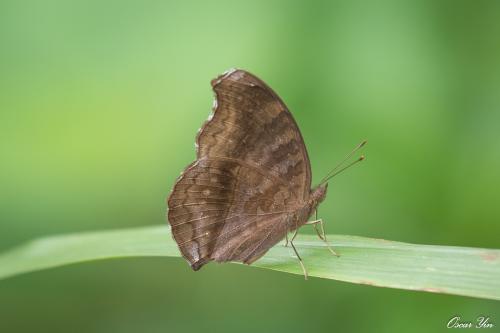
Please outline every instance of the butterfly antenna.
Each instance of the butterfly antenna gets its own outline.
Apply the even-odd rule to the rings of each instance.
[[[367,144],[367,140],[364,140],[358,145],[339,163],[320,181],[320,185],[323,184],[333,177],[355,164],[365,159],[365,158],[366,157],[362,156],[360,158],[344,167],[342,167],[345,163],[347,161],[360,149]]]
[[[344,171],[354,165],[364,160],[365,158],[364,154],[363,156],[362,154],[358,159],[352,162],[346,166],[340,169],[326,178],[321,184],[328,181],[330,179]]]

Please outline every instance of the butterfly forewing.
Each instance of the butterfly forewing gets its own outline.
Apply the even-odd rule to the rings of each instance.
[[[197,269],[210,260],[223,261],[239,261],[250,263],[262,256],[266,251],[284,237],[290,217],[308,198],[311,183],[310,165],[301,135],[293,118],[276,94],[260,80],[245,71],[237,70],[228,73],[212,81],[216,97],[216,106],[212,118],[204,124],[197,138],[197,160],[188,167],[178,180],[168,201],[169,211],[168,215],[174,237],[184,257]]]
[[[303,139],[293,117],[279,97],[264,82],[245,71],[237,70],[228,73],[211,82],[216,95],[216,110],[211,120],[206,123],[197,137],[198,151],[198,158],[207,157],[230,157],[246,162],[263,170],[275,174],[290,185],[292,191],[298,195],[300,199],[306,198],[309,193],[311,184],[311,176],[310,165]]]

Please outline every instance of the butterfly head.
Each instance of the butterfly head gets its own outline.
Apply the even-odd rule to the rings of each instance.
[[[328,183],[324,183],[319,185],[313,189],[311,191],[310,197],[313,202],[317,204],[321,203],[325,198],[326,196],[327,191]]]

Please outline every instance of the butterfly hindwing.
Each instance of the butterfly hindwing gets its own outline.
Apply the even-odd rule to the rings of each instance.
[[[234,260],[245,261],[246,256],[253,254],[247,251],[252,247],[254,237],[257,241],[262,233],[270,232],[271,228],[283,236],[286,231],[285,224],[272,223],[278,218],[283,218],[283,213],[286,209],[286,203],[292,198],[284,196],[288,192],[285,186],[277,186],[274,182],[255,171],[234,161],[227,161],[203,159],[197,161],[186,170],[177,182],[169,199],[169,219],[174,237],[177,242],[182,253],[195,269],[210,260],[223,261],[230,261]],[[257,244],[254,245],[257,253]]]

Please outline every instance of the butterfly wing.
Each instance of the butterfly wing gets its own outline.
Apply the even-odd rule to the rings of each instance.
[[[295,121],[285,105],[273,90],[262,81],[253,75],[243,70],[232,70],[212,81],[212,85],[216,96],[213,117],[206,122],[200,131],[197,138],[198,150],[198,158],[211,157],[227,157],[240,160],[277,175],[289,184],[293,193],[304,199],[308,197],[311,186],[311,175],[310,164],[303,138]]]
[[[276,186],[275,182],[252,168],[243,165],[236,161],[213,159],[201,159],[192,164],[183,174],[177,182],[169,199],[169,219],[174,237],[183,255],[196,270],[209,260],[249,262],[256,254],[260,254],[259,242],[268,249],[283,237],[286,231],[286,223],[278,223],[285,220],[288,203],[295,199],[288,192],[286,186]],[[268,246],[272,240],[276,241]]]
[[[216,96],[213,116],[204,124],[197,137],[197,160],[188,167],[178,180],[168,201],[169,209],[168,216],[173,235],[183,255],[195,270],[210,260],[253,262],[284,237],[292,212],[307,200],[311,184],[310,164],[302,137],[296,124],[287,108],[275,93],[259,79],[245,71],[237,70],[226,73],[211,82]]]

